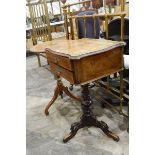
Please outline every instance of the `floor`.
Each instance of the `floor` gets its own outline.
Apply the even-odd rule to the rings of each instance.
[[[46,69],[48,67],[38,67],[37,60],[36,56],[30,56],[26,58],[27,66],[26,71],[27,73],[26,78],[27,84],[26,82],[27,107],[26,117],[27,119],[27,136],[26,134],[27,140],[27,155],[91,155],[129,155],[129,137],[128,133],[126,129],[127,120],[116,112],[107,108],[102,108],[101,103],[96,100],[97,95],[94,95],[94,99],[93,110],[99,120],[105,121],[108,125],[111,131],[115,133],[120,137],[120,141],[116,142],[106,136],[100,129],[92,127],[79,130],[75,137],[67,143],[64,144],[62,141],[64,134],[70,132],[70,125],[80,119],[81,113],[80,103],[64,95],[64,97],[62,100],[60,97],[56,100],[55,104],[51,107],[49,116],[44,116],[44,109],[45,107],[52,97],[56,82],[53,75]],[[73,92],[73,93],[80,97],[80,86],[75,86]],[[92,96],[98,89],[94,88],[91,91]],[[47,63],[43,57],[42,62],[43,65]],[[69,86],[69,83],[63,79],[65,85]]]

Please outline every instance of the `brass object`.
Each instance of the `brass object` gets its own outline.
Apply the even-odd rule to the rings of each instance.
[[[105,29],[106,35],[106,39],[108,39],[108,16],[105,16]]]
[[[121,41],[125,40],[124,39],[124,19],[125,15],[121,15]]]
[[[104,25],[106,35],[106,39],[108,39],[108,20],[113,17],[117,17],[117,16],[121,17],[121,36],[120,40],[124,40],[124,18],[126,14],[125,13],[125,12],[118,13],[108,14],[98,14],[92,15],[76,16],[69,16],[67,17],[67,10],[64,14],[65,18],[66,18],[65,20],[66,22],[65,22],[68,26],[67,21],[67,18],[68,18],[71,22],[69,23],[71,23],[71,27],[72,27],[72,23],[74,18],[77,20],[75,20],[76,24],[76,29],[77,27],[78,26],[76,21],[78,21],[79,18],[82,18],[84,21],[84,36],[86,37],[87,30],[86,27],[86,19],[88,18],[92,18],[93,16],[94,22],[94,36],[97,36],[95,35],[96,33],[95,29],[96,30],[95,26],[96,28],[96,20],[94,20],[98,17],[104,17],[105,19],[105,27]],[[65,25],[66,29],[66,36],[68,36],[67,38],[69,38],[69,32],[68,34],[67,31],[68,27],[66,26]],[[72,39],[74,34],[74,30],[73,28],[70,29],[72,30],[71,33]],[[70,20],[71,19],[73,20]]]
[[[70,20],[70,24],[71,30],[70,28],[71,34],[71,39],[74,40],[74,33],[73,20],[72,18],[68,19]]]
[[[70,6],[68,6],[68,13],[70,17]]]
[[[106,92],[112,95],[116,98],[120,100],[120,107],[118,108],[112,105],[108,101],[103,98],[102,99],[100,98],[96,98],[101,101],[102,101],[107,105],[114,110],[116,110],[119,114],[125,116],[123,117],[128,117],[128,115],[124,112],[122,108],[122,104],[121,99],[123,102],[124,98],[128,99],[129,97],[125,94],[122,92],[124,91],[120,92],[122,90],[119,90],[111,86],[110,86],[108,90],[107,88],[107,83],[102,82],[100,81],[96,81],[95,84],[97,86],[101,86],[105,92]],[[120,93],[122,94],[122,98],[120,98]],[[95,92],[93,93],[97,94],[97,92]]]
[[[46,21],[48,32],[49,39],[47,40],[52,40],[52,38],[50,26],[50,21],[48,11],[48,7],[46,1],[47,0],[43,0],[44,4],[44,10],[45,8],[44,12],[45,10]]]
[[[115,13],[105,14],[101,14],[87,15],[86,14],[85,17],[90,18],[92,18],[92,16],[99,17],[106,17],[107,15],[108,18],[113,17],[118,17],[116,16],[121,17],[122,15],[126,15],[126,13],[124,12],[119,12],[121,13]],[[83,18],[84,16],[80,16],[74,15],[76,16],[70,16],[67,18]]]
[[[67,7],[65,5],[61,8],[63,8],[64,18],[64,22],[66,35],[66,39],[69,39],[69,33],[68,28],[68,24],[67,11]]]
[[[79,19],[75,18],[76,25],[77,37],[79,40],[79,31],[78,28],[79,30],[78,25],[78,20]]]
[[[32,25],[32,37],[33,45],[36,45],[38,41],[42,41],[43,42],[52,40],[51,29],[49,17],[48,13],[48,9],[46,0],[40,0],[40,1],[33,3],[29,1],[26,2],[28,2],[27,6],[29,7],[30,16]],[[41,53],[36,53],[38,61],[39,68],[41,65],[40,56],[46,57]]]
[[[83,1],[75,3],[69,4],[65,4],[65,0],[62,7],[64,15],[64,22],[66,34],[66,39],[69,39],[69,36],[68,25],[69,27],[68,22],[68,18],[69,20],[68,15],[70,16],[70,7],[74,5],[83,4],[87,2],[91,2],[91,0],[87,0]],[[74,31],[74,29],[73,29],[71,33],[73,33],[75,32]],[[72,35],[72,40],[74,38],[73,35],[73,34]]]
[[[125,11],[125,0],[121,0],[121,12]]]
[[[52,40],[51,30],[49,17],[48,13],[48,9],[46,0],[41,0],[35,3],[31,3],[30,1],[28,1],[28,5],[30,14],[30,16],[32,23],[32,37],[35,42],[33,43],[36,44],[37,44],[37,41],[48,41]]]

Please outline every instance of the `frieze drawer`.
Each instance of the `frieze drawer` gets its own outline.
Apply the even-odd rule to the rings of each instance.
[[[49,62],[55,63],[56,64],[68,70],[72,71],[73,69],[72,70],[71,60],[69,58],[57,55],[54,54],[48,51],[46,53],[48,61]]]

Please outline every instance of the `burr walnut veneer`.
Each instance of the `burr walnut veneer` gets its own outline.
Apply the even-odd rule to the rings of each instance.
[[[116,141],[118,141],[119,137],[110,131],[109,131],[108,127],[106,123],[102,121],[98,121],[94,115],[91,109],[92,100],[90,96],[88,87],[88,83],[109,75],[116,72],[123,70],[123,50],[124,42],[120,42],[101,39],[81,39],[77,40],[59,40],[46,42],[42,44],[35,45],[31,50],[38,51],[43,52],[41,51],[46,51],[48,61],[51,67],[51,71],[55,74],[58,79],[57,82],[57,86],[55,90],[54,95],[52,99],[46,107],[45,110],[45,114],[47,115],[49,114],[48,110],[55,100],[60,95],[64,92],[71,97],[80,101],[81,101],[81,105],[83,112],[80,122],[77,122],[71,125],[71,131],[68,135],[64,137],[63,141],[66,142],[72,138],[77,132],[80,128],[93,126],[98,127],[108,136],[112,138]],[[75,85],[80,84],[82,88],[82,99],[76,97],[68,91],[68,88],[63,85],[60,77],[62,77],[69,81],[70,83]]]

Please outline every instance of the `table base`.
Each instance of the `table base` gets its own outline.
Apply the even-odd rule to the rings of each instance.
[[[63,92],[65,92],[65,94],[72,98],[77,100],[80,101],[82,100],[80,98],[75,96],[71,93],[69,91],[67,86],[66,88],[63,84],[59,75],[57,75],[57,85],[55,89],[53,98],[51,100],[45,108],[45,112],[44,110],[46,116],[49,115],[49,110],[48,112],[49,109],[55,101],[60,94],[61,98],[63,98]]]
[[[92,102],[89,91],[88,86],[88,84],[82,86],[82,94],[83,100],[81,104],[82,110],[83,110],[83,114],[79,122],[78,122],[72,124],[70,129],[71,131],[70,133],[64,136],[63,141],[65,143],[67,142],[74,137],[79,129],[86,127],[90,127],[92,126],[100,128],[107,136],[118,142],[119,141],[119,137],[110,131],[109,132],[109,128],[108,126],[105,122],[101,121],[98,121],[94,115],[91,109]]]

